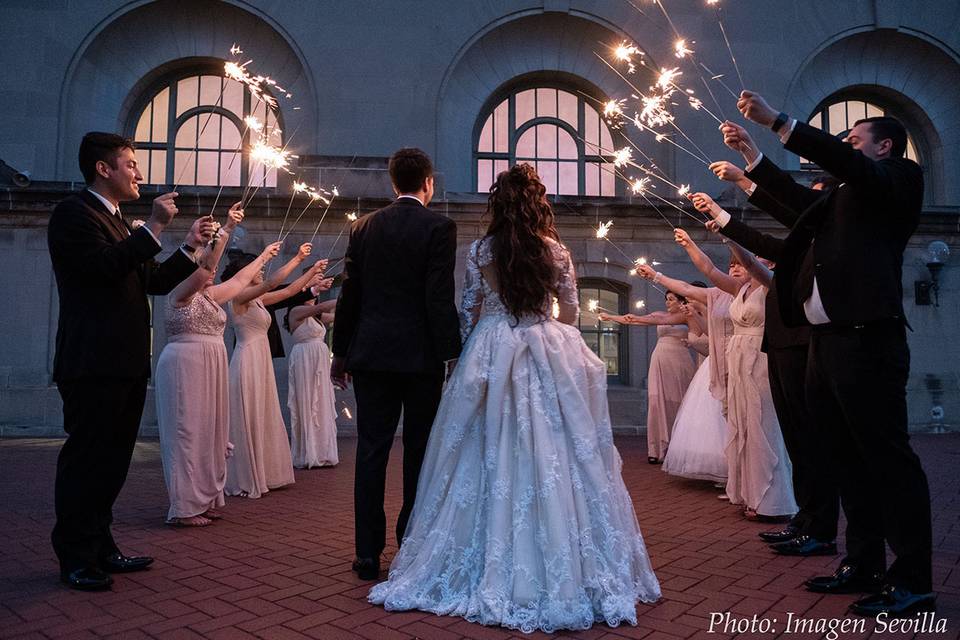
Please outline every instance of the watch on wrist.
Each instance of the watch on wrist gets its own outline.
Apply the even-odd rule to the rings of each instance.
[[[194,254],[196,252],[195,248],[186,243],[182,243],[180,247],[183,250],[190,254]]]
[[[789,117],[785,112],[780,112],[770,128],[775,132],[779,132],[779,130],[789,121]]]

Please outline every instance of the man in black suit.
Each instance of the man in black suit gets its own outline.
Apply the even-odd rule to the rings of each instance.
[[[202,218],[195,223],[183,246],[160,265],[152,259],[162,248],[157,238],[177,212],[173,192],[154,199],[151,217],[136,230],[121,215],[118,203],[138,199],[141,177],[131,140],[113,134],[92,132],[83,136],[78,160],[88,188],[65,199],[54,210],[48,225],[48,245],[58,289],[60,306],[53,376],[63,401],[64,429],[68,435],[58,458],[55,491],[56,522],[51,539],[60,564],[62,580],[74,589],[105,590],[113,583],[109,573],[145,570],[152,558],[123,556],[111,535],[112,507],[125,481],[141,419],[150,367],[150,343],[148,294],[165,294],[197,268],[190,255],[207,242],[213,230],[212,219]]]
[[[906,615],[935,608],[935,596],[932,592],[932,541],[929,487],[919,459],[910,447],[907,426],[906,385],[910,368],[902,296],[902,263],[905,246],[918,225],[923,195],[922,169],[904,156],[907,139],[903,125],[889,116],[858,120],[844,141],[772,109],[760,95],[744,90],[737,105],[746,118],[775,131],[788,150],[814,162],[843,182],[839,187],[809,205],[784,242],[776,285],[782,317],[788,326],[812,325],[807,378],[808,407],[819,424],[831,426],[826,438],[840,482],[840,492],[847,521],[847,556],[834,575],[813,578],[806,583],[809,589],[826,593],[876,592],[851,604],[851,611],[863,615]],[[740,150],[748,164],[747,176],[764,188],[764,175],[757,170],[763,158],[742,127],[728,122],[722,128],[727,145]],[[886,571],[885,542],[897,557]]]
[[[799,511],[784,529],[759,533],[777,554],[804,556],[835,554],[839,507],[837,483],[822,454],[822,431],[807,410],[805,386],[810,326],[787,327],[781,318],[775,282],[780,270],[774,267],[774,283],[765,300],[764,338],[761,350],[768,355],[768,375],[775,409],[793,469],[792,479]],[[829,176],[821,176],[810,189],[797,184],[785,173],[767,182],[789,206],[779,200],[745,176],[741,170],[730,163],[724,161],[711,164],[711,169],[722,179],[734,182],[749,195],[749,202],[767,212],[783,225],[791,228],[806,207],[805,201],[798,202],[791,197],[796,190],[812,201],[824,195],[823,188],[836,186],[837,181]],[[703,193],[692,196],[696,208],[712,216],[716,222],[711,227],[752,252],[775,263],[779,262],[784,240],[758,231],[733,218]]]
[[[425,449],[440,400],[445,371],[448,375],[461,349],[454,280],[457,234],[455,222],[426,208],[434,194],[433,166],[424,151],[408,148],[397,151],[389,161],[389,172],[397,198],[393,203],[353,223],[344,262],[344,278],[336,310],[331,377],[335,385],[344,389],[352,376],[357,405],[358,436],[355,483],[355,540],[357,557],[352,566],[361,579],[373,580],[379,576],[379,557],[385,545],[386,525],[383,504],[387,461],[402,410],[403,414],[403,504],[396,526],[397,543],[401,543],[413,505]]]

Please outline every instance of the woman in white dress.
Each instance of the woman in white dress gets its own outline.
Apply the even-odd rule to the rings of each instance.
[[[559,242],[544,187],[531,166],[522,163],[500,174],[492,188],[488,208],[493,217],[485,238],[473,243],[468,254],[462,311],[466,343],[440,404],[421,472],[416,501],[402,546],[392,563],[388,580],[372,588],[368,599],[390,610],[417,609],[530,632],[588,628],[596,622],[636,624],[636,601],[653,602],[660,597],[660,587],[650,565],[631,500],[621,477],[622,462],[613,442],[606,395],[606,370],[574,325],[578,316],[577,284],[569,252]],[[552,296],[558,299],[559,314],[551,318]]]
[[[221,306],[246,287],[264,265],[279,252],[279,243],[269,245],[261,255],[227,283],[213,284],[217,266],[232,231],[244,216],[238,202],[230,210],[227,223],[220,229],[215,242],[198,261],[200,267],[168,294],[165,322],[168,340],[159,358],[155,377],[157,410],[162,465],[170,503],[166,523],[173,526],[207,526],[220,517],[217,508],[223,506],[228,442],[228,411],[227,356],[223,338],[226,316]]]
[[[236,333],[237,343],[230,360],[229,369],[230,401],[230,439],[234,446],[234,454],[228,459],[226,495],[259,498],[270,490],[295,483],[289,439],[281,412],[267,333],[272,320],[266,306],[283,300],[313,285],[326,266],[326,260],[320,260],[284,288],[274,291],[310,254],[311,244],[302,244],[297,254],[266,281],[260,275],[229,304],[228,311]],[[222,279],[227,280],[251,258],[245,253],[225,269]]]
[[[288,358],[288,404],[291,420],[291,450],[294,467],[300,469],[338,465],[335,395],[329,373],[331,358],[326,342],[326,325],[333,321],[336,299],[320,303],[312,299],[290,310],[284,320],[287,330],[291,332],[294,342]],[[319,286],[319,290],[328,290],[333,279],[325,279]]]
[[[688,347],[685,343],[688,334],[687,317],[682,311],[681,305],[687,300],[669,290],[665,295],[667,312],[654,312],[642,315],[627,314],[619,315],[599,314],[599,319],[628,325],[657,326],[657,343],[651,355],[648,370],[647,418],[646,423],[648,451],[648,464],[661,464],[670,444],[671,432],[678,410],[695,371]]]

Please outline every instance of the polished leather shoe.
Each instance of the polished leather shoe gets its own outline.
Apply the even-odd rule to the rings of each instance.
[[[92,568],[83,568],[72,571],[65,571],[61,573],[61,581],[73,589],[84,591],[101,591],[110,589],[114,579],[109,575],[100,569],[91,567]]]
[[[837,554],[837,547],[835,542],[825,542],[806,535],[800,535],[793,539],[783,542],[771,544],[771,549],[776,553],[781,555],[798,556],[825,556]]]
[[[874,573],[870,574],[859,570],[856,566],[849,564],[842,564],[831,576],[816,576],[805,581],[806,589],[811,592],[833,594],[842,594],[866,592],[874,592],[882,586],[882,573]]]
[[[373,558],[356,558],[353,562],[352,569],[358,576],[361,580],[377,580],[380,572],[379,561]]]
[[[797,528],[789,525],[781,530],[760,532],[758,535],[764,542],[771,544],[785,542],[794,539],[799,533]]]
[[[145,570],[153,563],[154,559],[150,557],[128,557],[118,552],[101,559],[100,564],[101,569],[109,573],[127,573]]]
[[[891,617],[912,617],[919,612],[931,612],[935,610],[936,598],[935,593],[914,593],[907,589],[887,585],[879,592],[856,601],[850,605],[849,609],[852,613],[863,616],[875,617],[882,613],[887,614]]]

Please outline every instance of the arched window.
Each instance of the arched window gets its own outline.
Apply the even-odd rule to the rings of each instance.
[[[835,135],[845,134],[853,127],[855,122],[861,119],[886,115],[898,117],[897,113],[874,103],[862,100],[840,100],[838,101],[829,101],[818,109],[809,120],[810,125]],[[916,162],[920,161],[913,138],[908,131],[906,157]],[[801,159],[805,168],[812,166],[805,159]]]
[[[137,154],[141,169],[148,183],[157,184],[245,186],[251,184],[275,188],[277,181],[276,171],[272,169],[265,174],[261,163],[250,164],[248,150],[257,133],[249,130],[243,118],[255,116],[267,134],[278,129],[276,114],[262,101],[251,95],[240,82],[217,75],[202,74],[174,77],[157,86],[135,121],[133,135],[138,148]],[[280,144],[279,136],[273,135],[270,144]]]
[[[605,364],[609,382],[627,384],[626,352],[627,354],[626,333],[623,326],[616,323],[599,321],[598,313],[604,310],[616,314],[627,313],[626,289],[616,290],[610,282],[581,279],[578,284],[579,288],[580,315],[578,319],[578,325],[585,342]],[[598,301],[599,310],[590,311],[590,300]]]
[[[477,192],[487,192],[497,174],[518,162],[527,162],[534,166],[543,181],[548,193],[554,195],[616,196],[616,183],[612,165],[604,168],[614,147],[610,131],[593,105],[582,96],[558,88],[540,87],[515,92],[498,104],[486,118],[476,137],[475,154]]]

